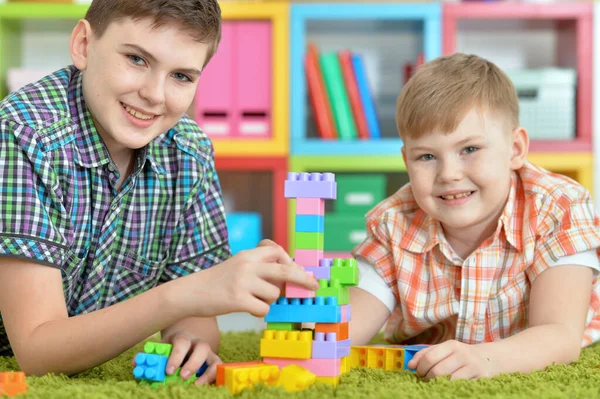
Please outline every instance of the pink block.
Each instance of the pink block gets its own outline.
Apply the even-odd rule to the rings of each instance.
[[[296,214],[301,215],[317,215],[324,216],[325,210],[325,200],[320,198],[296,198]]]
[[[341,318],[342,318],[341,322],[350,322],[351,320],[351,305],[349,304],[345,305],[341,305]]]
[[[340,359],[294,359],[272,358],[266,357],[262,359],[265,363],[277,365],[280,369],[287,366],[295,364],[308,370],[317,376],[335,377],[340,375],[341,361]]]
[[[315,267],[320,265],[320,262],[323,257],[323,250],[309,250],[297,249],[294,255],[294,259],[296,263],[302,266],[310,266]]]
[[[196,108],[196,120],[200,127],[211,137],[229,137],[234,135],[234,109],[235,105],[234,94],[233,68],[235,64],[234,51],[236,28],[234,22],[223,22],[222,27],[222,39],[217,52],[202,72],[199,82],[195,100]]]
[[[285,283],[285,293],[286,298],[315,298],[315,291],[313,291],[292,283]],[[306,272],[310,277],[314,278],[314,274],[311,272]]]
[[[267,138],[271,136],[272,80],[272,66],[271,21],[244,21],[237,22],[238,26],[236,49],[236,56],[237,62],[236,69],[237,79],[236,77],[238,101],[238,131],[240,136],[262,138]]]

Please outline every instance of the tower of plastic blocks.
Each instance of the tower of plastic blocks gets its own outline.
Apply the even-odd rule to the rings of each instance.
[[[295,249],[295,262],[304,267],[306,272],[318,279],[320,288],[315,292],[290,284],[285,286],[285,296],[280,297],[277,302],[271,305],[270,311],[265,318],[267,326],[260,344],[260,355],[265,363],[277,365],[280,369],[292,365],[297,365],[316,375],[316,381],[337,385],[341,375],[348,370],[348,358],[350,354],[350,344],[348,323],[351,316],[349,301],[349,286],[358,285],[358,271],[355,259],[323,259],[325,200],[332,200],[336,198],[336,185],[334,173],[289,173],[285,185],[285,198],[296,198]],[[314,329],[302,329],[302,323],[315,323]]]

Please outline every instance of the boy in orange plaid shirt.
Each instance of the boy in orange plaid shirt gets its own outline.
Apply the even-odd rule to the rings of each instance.
[[[529,372],[556,363],[569,363],[579,358],[581,347],[600,340],[600,269],[597,250],[600,245],[600,224],[594,210],[589,192],[577,182],[533,165],[526,160],[529,141],[526,129],[518,125],[519,107],[515,88],[508,77],[493,63],[473,55],[457,54],[437,59],[421,67],[399,95],[396,117],[399,132],[404,144],[402,151],[410,182],[366,214],[368,237],[352,251],[359,262],[361,279],[358,287],[351,289],[352,316],[351,333],[354,345],[368,343],[387,321],[385,336],[392,343],[424,343],[433,345],[415,355],[409,366],[426,379],[445,375],[455,379],[474,379],[509,372]]]

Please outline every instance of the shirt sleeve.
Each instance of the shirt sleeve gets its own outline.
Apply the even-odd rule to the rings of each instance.
[[[68,248],[64,233],[69,229],[70,220],[62,204],[62,196],[57,178],[50,164],[45,158],[34,130],[4,118],[0,124],[0,256],[9,256],[28,260],[34,262],[60,268],[65,264]]]
[[[372,265],[371,265],[363,259],[359,258],[357,260],[359,272],[359,282],[357,287],[371,294],[381,301],[388,309],[392,313],[396,307],[397,301],[393,289],[390,288],[387,283],[375,270]]]
[[[587,191],[582,190],[583,193],[572,199],[563,194],[558,200],[547,203],[541,213],[542,217],[538,225],[538,235],[535,250],[533,265],[526,270],[530,281],[534,281],[543,271],[557,264],[560,260],[576,254],[592,251],[598,256],[598,249],[600,245],[600,221],[596,215],[593,207],[591,197]]]
[[[171,258],[161,278],[161,282],[169,281],[188,274],[212,267],[228,259],[231,255],[228,239],[225,215],[220,185],[214,165],[214,160],[211,160],[205,168],[204,176],[191,192],[171,246]]]

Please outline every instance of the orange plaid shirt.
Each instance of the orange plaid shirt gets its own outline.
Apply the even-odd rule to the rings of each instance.
[[[590,195],[586,189],[569,178],[549,172],[527,162],[513,177],[508,199],[493,236],[486,240],[467,259],[462,260],[445,240],[440,224],[418,207],[409,183],[366,214],[368,237],[353,250],[354,257],[361,257],[371,264],[394,292],[397,304],[385,328],[385,336],[388,341],[396,343],[424,343],[433,344],[453,339],[472,344],[499,340],[514,335],[528,327],[528,303],[531,285],[534,279],[561,257],[600,248],[600,222],[594,211]],[[583,347],[600,340],[600,278],[596,272],[592,289],[592,295],[583,342]]]

